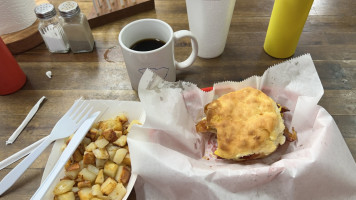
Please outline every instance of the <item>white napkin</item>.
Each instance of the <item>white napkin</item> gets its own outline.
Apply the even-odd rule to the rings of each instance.
[[[135,187],[137,199],[348,199],[356,198],[356,167],[355,162],[335,122],[327,111],[317,104],[323,94],[323,89],[311,57],[307,54],[272,67],[265,71],[262,77],[254,76],[240,82],[225,82],[215,84],[213,91],[207,93],[202,91],[192,83],[182,82],[171,83],[163,80],[149,70],[144,73],[139,86],[139,95],[147,116],[143,127],[135,127],[131,130],[128,140],[132,162],[133,172],[139,175]],[[212,150],[208,137],[195,132],[195,124],[204,116],[203,109],[205,105],[223,94],[247,86],[251,86],[262,90],[270,96],[277,102],[291,110],[284,118],[288,128],[294,127],[298,134],[298,140],[279,147],[276,152],[266,158],[244,162],[235,162],[219,159],[202,157]]]

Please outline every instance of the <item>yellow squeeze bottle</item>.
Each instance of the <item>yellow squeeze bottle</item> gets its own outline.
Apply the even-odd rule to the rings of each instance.
[[[293,55],[295,51],[301,34],[305,23],[314,0],[275,0],[265,40],[264,47],[265,52],[271,56],[277,58],[285,58],[289,57]]]

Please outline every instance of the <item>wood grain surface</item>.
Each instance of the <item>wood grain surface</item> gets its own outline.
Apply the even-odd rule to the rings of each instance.
[[[93,29],[96,46],[93,52],[80,54],[50,54],[43,43],[34,49],[14,56],[27,76],[27,81],[24,87],[16,93],[0,97],[0,161],[48,134],[54,125],[72,104],[74,100],[82,96],[88,99],[133,100],[138,101],[137,93],[131,89],[122,54],[117,40],[120,30],[127,24],[135,20],[145,18],[157,18],[165,21],[171,25],[174,31],[185,29],[189,29],[185,0],[155,0],[155,9],[125,18]],[[294,57],[307,53],[311,54],[325,91],[319,104],[323,107],[332,115],[342,134],[351,152],[354,159],[356,159],[356,43],[356,0],[315,0],[306,23],[297,48]],[[274,0],[237,0],[225,50],[221,56],[213,59],[204,59],[198,58],[189,69],[177,71],[177,80],[189,81],[195,83],[200,87],[207,87],[216,82],[229,80],[239,81],[254,75],[261,75],[270,66],[285,60],[272,58],[264,52],[263,45]],[[12,188],[3,195],[0,199],[29,199],[39,186],[41,178],[51,147],[38,158],[31,167]],[[37,113],[13,145],[6,146],[5,142],[22,121],[32,107],[42,96],[47,96],[46,100]],[[182,61],[190,54],[191,48],[189,40],[183,39],[176,46],[176,59]],[[0,171],[0,178],[4,177],[15,165],[16,163]],[[50,70],[53,74],[52,80],[46,77],[45,73]],[[136,199],[133,192],[129,199]]]

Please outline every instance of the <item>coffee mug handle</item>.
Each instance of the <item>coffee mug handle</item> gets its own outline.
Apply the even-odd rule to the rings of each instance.
[[[184,37],[191,37],[192,51],[190,55],[185,61],[179,62],[175,61],[175,64],[176,68],[181,69],[191,66],[197,57],[198,51],[198,43],[196,38],[192,33],[192,32],[185,30],[179,30],[181,31],[174,32],[174,41],[175,43],[180,39]]]

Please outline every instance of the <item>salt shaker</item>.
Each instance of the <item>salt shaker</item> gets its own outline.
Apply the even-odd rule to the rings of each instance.
[[[60,4],[58,8],[60,15],[59,20],[68,38],[71,49],[73,53],[92,52],[94,45],[94,39],[87,19],[85,15],[81,12],[79,7],[77,3],[73,1],[67,1]]]
[[[47,47],[51,53],[64,53],[68,52],[70,47],[68,41],[68,40],[60,24],[57,16],[56,15],[56,11],[53,5],[48,3],[44,3],[37,6],[34,11],[39,21],[38,29]]]

